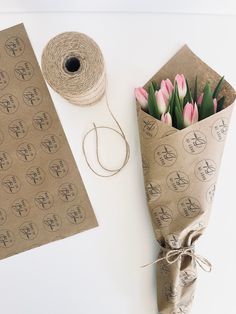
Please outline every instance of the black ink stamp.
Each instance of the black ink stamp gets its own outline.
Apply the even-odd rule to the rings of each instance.
[[[52,207],[53,205],[53,197],[49,192],[45,191],[41,192],[40,192],[36,195],[34,200],[36,205],[39,209],[46,210]]]
[[[45,178],[45,174],[41,167],[34,166],[27,170],[26,177],[27,182],[32,185],[38,185],[42,184]]]
[[[214,161],[209,159],[204,159],[197,163],[197,164],[195,167],[195,174],[197,178],[201,181],[208,181],[212,179],[215,176],[216,172],[216,165]]]
[[[33,67],[30,62],[26,61],[21,61],[16,64],[14,71],[16,78],[22,81],[27,81],[31,79],[34,73],[34,71]]]
[[[52,135],[48,135],[44,136],[41,142],[41,145],[40,145],[43,151],[50,154],[56,153],[59,150],[60,146],[60,142],[58,138],[54,135],[50,134]]]
[[[14,243],[15,239],[14,235],[10,230],[6,230],[6,229],[4,230],[0,230],[0,247],[3,248],[7,248],[11,247]]]
[[[187,218],[193,218],[199,215],[201,211],[201,206],[198,200],[192,197],[188,197],[188,196],[180,199],[177,205],[179,213],[183,216]]]
[[[65,183],[61,185],[58,190],[58,194],[60,199],[67,202],[73,201],[76,198],[77,194],[77,190],[76,186],[72,183]]]
[[[168,227],[172,222],[173,220],[173,215],[171,209],[170,209],[166,206],[163,205],[163,206],[160,205],[152,210],[152,214],[154,222],[157,227],[161,229],[162,228]]]
[[[25,217],[29,214],[30,210],[30,206],[27,200],[22,198],[18,198],[20,199],[16,199],[11,206],[11,209],[14,215],[18,217]]]
[[[55,159],[57,160],[53,160],[49,165],[49,171],[51,175],[55,178],[62,178],[67,175],[68,171],[68,167],[67,162],[61,159]]]
[[[226,118],[222,118],[215,121],[215,122],[212,127],[212,135],[217,141],[222,142],[224,141],[227,135],[228,127],[228,120]]]
[[[44,216],[43,221],[43,225],[46,230],[50,232],[54,232],[59,230],[61,227],[61,221],[60,217],[57,214],[51,213]]]
[[[2,208],[0,208],[0,225],[6,224],[5,223],[7,219],[7,216],[6,211]]]
[[[23,99],[26,105],[31,106],[31,107],[38,106],[42,101],[42,94],[40,90],[36,87],[30,86],[25,89],[23,93]]]
[[[0,171],[4,170],[8,170],[11,166],[12,162],[11,158],[7,152],[1,151],[0,152]]]
[[[172,166],[176,161],[177,157],[177,153],[175,149],[171,146],[166,144],[158,146],[155,150],[154,155],[154,157],[155,161],[160,165],[166,167]]]
[[[174,171],[169,174],[167,178],[167,184],[170,189],[177,192],[182,192],[188,189],[190,182],[189,178],[184,172],[180,171]]]
[[[16,152],[17,156],[21,161],[28,162],[32,161],[35,157],[36,155],[36,151],[34,147],[31,143],[21,143],[17,148]]]
[[[9,77],[6,71],[4,71],[0,69],[0,90],[2,90],[8,85],[9,81]]]
[[[18,57],[23,54],[25,47],[24,42],[20,37],[16,36],[9,38],[5,43],[5,50],[8,55],[12,57]]]
[[[20,190],[21,186],[20,180],[14,175],[8,175],[2,179],[2,186],[5,191],[6,192],[10,194],[14,194],[18,192]]]
[[[8,114],[12,114],[16,112],[18,108],[19,104],[17,99],[14,95],[10,94],[4,94],[0,99],[0,109],[3,113]]]
[[[183,140],[183,146],[186,151],[191,154],[198,154],[204,151],[206,147],[207,143],[207,141],[206,137],[202,132],[198,131],[190,131],[190,132],[186,134]]]
[[[50,115],[46,112],[39,112],[35,114],[32,121],[34,128],[41,131],[44,131],[50,128],[51,126],[52,121]]]
[[[37,227],[34,223],[30,222],[25,222],[20,226],[19,231],[21,238],[28,241],[31,240],[35,239],[37,237],[38,231]]]
[[[146,185],[146,194],[148,201],[154,202],[155,201],[159,199],[161,195],[161,187],[157,182],[151,181],[153,182],[148,182]]]
[[[85,219],[86,218],[84,209],[79,205],[75,205],[71,207],[68,210],[66,215],[69,222],[74,224],[78,224],[82,223]]]
[[[20,139],[26,136],[27,132],[27,127],[26,123],[22,120],[20,119],[16,119],[9,124],[8,129],[10,136],[11,136],[16,139]]]
[[[153,138],[157,135],[158,129],[157,123],[151,119],[145,118],[143,120],[143,136],[148,139],[152,139]]]

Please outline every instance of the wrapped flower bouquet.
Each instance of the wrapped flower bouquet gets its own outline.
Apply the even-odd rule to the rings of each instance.
[[[206,271],[210,271],[211,265],[204,257],[200,256],[195,245],[196,241],[207,227],[224,145],[235,98],[235,91],[227,82],[190,51],[185,45],[148,83],[142,88],[136,89],[138,123],[139,127],[144,177],[148,205],[156,237],[161,247],[158,259],[154,262],[157,266],[158,309],[160,314],[189,314],[194,296],[198,265]]]

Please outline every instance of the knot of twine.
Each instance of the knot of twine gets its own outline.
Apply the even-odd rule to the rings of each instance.
[[[190,247],[185,247],[177,249],[168,249],[161,247],[161,250],[165,252],[164,256],[155,260],[155,261],[144,265],[141,267],[145,267],[153,265],[164,260],[170,265],[179,261],[182,257],[186,256],[190,256],[200,267],[200,268],[206,272],[211,272],[212,268],[212,264],[204,257],[195,253],[195,249],[194,246],[188,246]]]

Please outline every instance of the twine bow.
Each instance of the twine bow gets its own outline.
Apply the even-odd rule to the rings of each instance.
[[[203,270],[206,272],[211,272],[212,268],[212,264],[204,257],[200,255],[196,254],[193,246],[188,246],[190,247],[185,247],[177,249],[168,249],[161,247],[162,251],[166,252],[164,256],[160,258],[159,258],[153,262],[144,265],[141,267],[145,267],[153,265],[164,260],[170,265],[180,260],[184,256],[190,256],[201,268]]]

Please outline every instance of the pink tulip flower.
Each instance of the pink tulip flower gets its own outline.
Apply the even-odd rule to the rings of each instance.
[[[141,105],[142,109],[146,110],[148,105],[148,94],[146,90],[144,88],[140,87],[139,88],[135,88],[134,92],[135,94],[135,96],[140,105]]]
[[[185,96],[187,92],[187,87],[185,78],[183,74],[177,74],[175,78],[175,82],[177,83],[178,91],[180,99],[183,99]]]
[[[166,100],[164,95],[161,89],[160,90],[155,92],[155,95],[158,109],[160,113],[161,114],[165,113],[167,109],[167,100]]]
[[[213,99],[214,109],[214,113],[218,112],[217,111],[217,107],[218,103],[217,105],[217,99],[215,98]]]
[[[203,93],[201,93],[198,98],[197,101],[197,105],[201,105],[203,98]]]
[[[198,121],[198,109],[197,104],[187,103],[184,108],[183,113],[184,126],[186,127]]]
[[[163,113],[161,117],[161,121],[166,124],[172,126],[172,118],[169,112],[165,113]]]
[[[162,80],[161,83],[161,90],[163,94],[166,98],[166,100],[170,100],[169,99],[171,96],[173,92],[174,88],[172,82],[168,79],[164,80]]]

